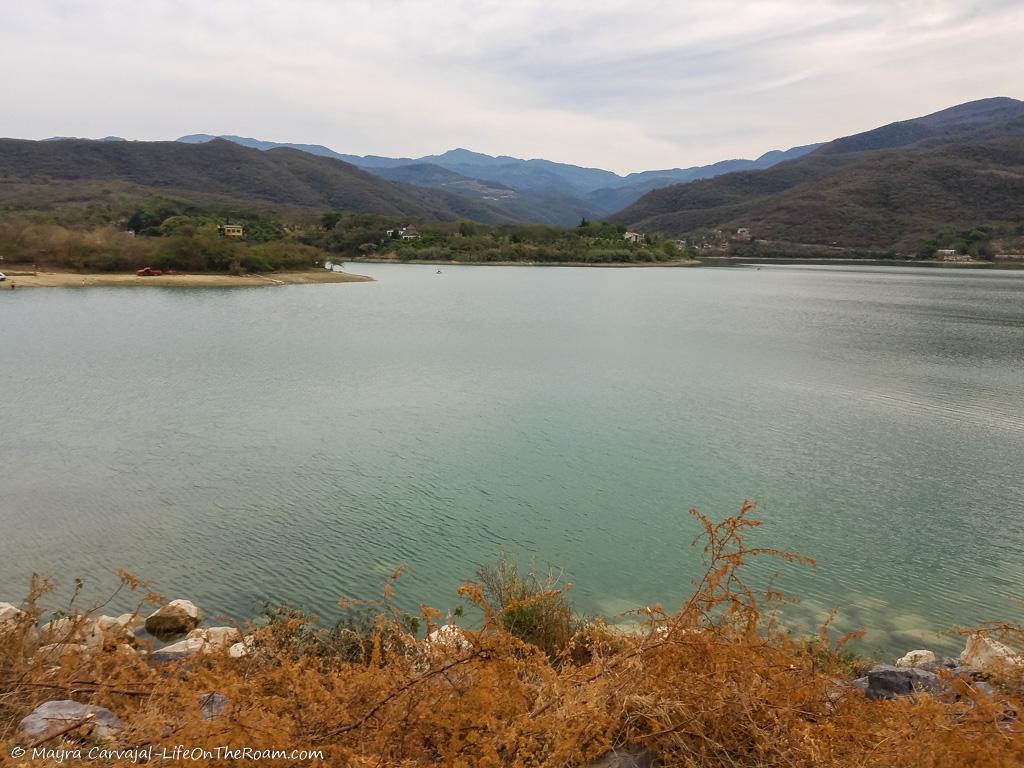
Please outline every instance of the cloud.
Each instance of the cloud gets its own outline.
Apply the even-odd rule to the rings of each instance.
[[[1023,96],[1019,82],[1024,56],[1016,39],[1024,24],[1024,10],[1017,1],[864,0],[699,0],[692,2],[428,0],[160,1],[97,0],[91,3],[39,0],[0,7],[0,66],[14,75],[6,86],[3,134],[37,138],[58,134],[163,139],[194,132],[236,133],[274,140],[322,143],[344,152],[421,155],[460,145],[487,152],[553,159],[620,170],[692,165],[830,138],[991,95]]]

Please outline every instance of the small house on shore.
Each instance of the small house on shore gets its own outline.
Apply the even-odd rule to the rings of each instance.
[[[645,235],[642,233],[631,231],[627,231],[624,235],[625,240],[633,244],[642,245],[645,241]]]
[[[949,262],[968,262],[972,260],[968,254],[960,254],[954,249],[938,249],[935,255],[938,260]]]
[[[420,234],[414,226],[409,225],[398,229],[391,229],[386,231],[386,236],[389,238],[398,238],[404,240],[420,239]]]

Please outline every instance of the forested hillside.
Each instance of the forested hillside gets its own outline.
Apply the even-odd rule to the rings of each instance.
[[[669,236],[699,239],[716,230],[749,229],[754,240],[848,248],[892,249],[909,254],[924,240],[947,228],[968,229],[981,225],[1001,225],[1011,230],[1024,222],[1024,103],[1010,99],[991,99],[957,107],[918,120],[907,121],[832,142],[805,156],[762,171],[736,173],[653,191],[612,219],[628,226]]]

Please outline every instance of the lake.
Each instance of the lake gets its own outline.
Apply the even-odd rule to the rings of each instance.
[[[93,598],[117,584],[112,569],[125,568],[170,597],[189,597],[214,617],[247,617],[283,601],[333,618],[339,597],[379,597],[387,574],[408,562],[397,596],[402,606],[456,607],[458,585],[502,552],[562,571],[577,609],[609,616],[656,601],[677,606],[700,567],[690,506],[720,518],[755,499],[764,523],[755,540],[815,556],[817,569],[785,569],[780,586],[804,601],[790,613],[793,623],[813,621],[837,605],[840,628],[867,627],[869,649],[957,648],[958,642],[931,634],[955,624],[1023,616],[1012,596],[1024,596],[1024,273],[861,265],[630,269],[454,267],[360,264],[353,270],[377,278],[374,283],[235,289],[105,289],[0,291],[0,600],[19,601],[33,571],[53,575],[63,600],[79,576]],[[753,580],[766,579],[779,565],[763,561],[750,569]]]

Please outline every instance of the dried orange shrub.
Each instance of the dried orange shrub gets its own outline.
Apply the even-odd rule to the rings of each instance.
[[[4,642],[0,686],[0,738],[10,742],[16,721],[39,702],[54,698],[73,698],[109,707],[126,722],[122,743],[325,750],[324,766],[584,766],[611,746],[635,741],[658,753],[665,765],[704,767],[729,766],[1004,767],[1024,765],[1024,733],[1010,711],[1024,712],[1019,693],[1007,691],[991,701],[961,686],[958,703],[927,696],[874,703],[847,685],[851,672],[840,643],[830,643],[824,628],[817,638],[793,637],[774,622],[774,611],[782,596],[773,591],[758,593],[742,580],[740,569],[747,558],[765,554],[803,563],[795,554],[747,546],[743,535],[758,524],[745,504],[738,515],[716,524],[699,514],[707,570],[680,611],[645,610],[640,631],[620,636],[599,623],[588,626],[555,658],[507,632],[504,618],[509,610],[521,615],[558,594],[552,589],[494,608],[479,585],[464,585],[460,593],[481,611],[477,629],[430,644],[413,639],[395,614],[383,607],[374,631],[361,640],[358,662],[333,656],[327,635],[310,629],[308,617],[286,612],[258,633],[251,654],[239,660],[213,653],[162,666],[149,665],[137,655],[111,651],[67,657],[57,671],[32,662],[29,633],[9,633]],[[231,705],[220,717],[203,721],[197,696],[214,691],[227,696]],[[423,607],[420,618],[429,633],[435,629],[439,613]]]

